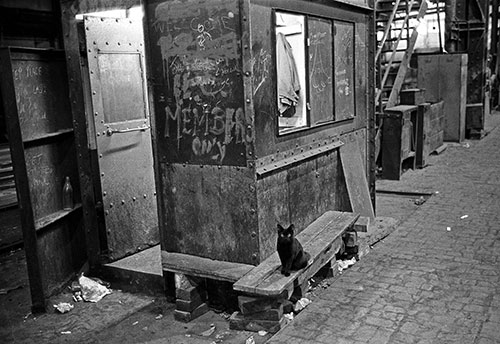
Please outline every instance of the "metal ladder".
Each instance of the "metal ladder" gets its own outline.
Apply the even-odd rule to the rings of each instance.
[[[401,91],[409,65],[410,59],[413,52],[418,35],[417,28],[421,20],[426,13],[428,7],[426,0],[376,0],[376,6],[377,28],[377,46],[376,58],[378,85],[376,93],[376,102],[379,106],[379,111],[386,107],[394,107],[398,102],[399,92]]]

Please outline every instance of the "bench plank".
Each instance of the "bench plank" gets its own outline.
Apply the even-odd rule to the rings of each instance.
[[[255,267],[252,265],[215,260],[186,254],[169,252],[161,250],[162,262],[162,269],[171,272],[206,278],[231,282],[234,282],[238,280],[254,268]]]
[[[344,146],[340,148],[340,155],[347,188],[353,212],[359,213],[362,216],[366,216],[372,221],[375,217],[373,207],[370,196],[369,188],[362,157],[358,144],[356,140],[349,140]]]
[[[280,269],[275,270],[271,276],[255,287],[256,293],[260,295],[277,296],[294,285],[295,280],[297,280],[296,286],[300,284],[307,279],[312,276],[323,266],[329,261],[333,259],[341,244],[341,237],[345,230],[352,226],[358,217],[348,213],[343,213],[341,217],[331,222],[330,226],[326,228],[309,241],[303,244],[304,250],[312,255],[309,265],[304,269],[294,272],[294,278],[286,277],[281,274]]]
[[[265,280],[271,276],[275,271],[281,267],[281,263],[277,251],[262,262],[248,274],[241,279],[237,281],[233,287],[234,290],[255,294],[256,292],[255,288],[258,282]],[[309,226],[297,235],[297,239],[302,243],[308,242],[329,226],[331,222],[336,221],[342,214],[342,212],[328,211],[318,218]]]
[[[297,271],[292,271],[288,277],[282,275],[280,271],[281,265],[277,252],[272,255],[244,276],[233,285],[234,290],[251,294],[273,297],[277,297],[287,290],[293,290],[294,285],[301,283],[312,276],[324,265],[333,258],[340,247],[342,234],[349,228],[353,226],[359,215],[346,212],[328,211],[315,221],[303,231],[297,235],[297,239],[301,242],[305,250],[311,254],[311,259],[309,265],[304,269]]]

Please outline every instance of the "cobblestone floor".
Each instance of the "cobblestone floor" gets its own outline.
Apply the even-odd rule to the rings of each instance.
[[[488,117],[488,135],[482,140],[450,145],[441,155],[431,157],[427,168],[404,173],[400,181],[377,181],[377,188],[394,191],[434,193],[424,204],[416,207],[411,198],[392,200],[386,196],[377,207],[377,216],[396,218],[400,222],[396,230],[377,244],[361,260],[328,283],[328,287],[315,289],[312,298],[313,302],[287,326],[268,340],[270,344],[317,343],[448,343],[481,344],[500,343],[500,126],[500,113]],[[29,314],[29,290],[26,277],[14,280],[15,270],[24,274],[22,252],[16,251],[0,260],[0,286],[17,286],[12,291],[0,294],[0,342],[27,343],[167,343],[204,344],[221,343],[242,344],[253,337],[257,344],[264,342],[270,335],[262,337],[254,333],[230,331],[227,323],[220,315],[210,312],[188,324],[175,322],[172,315],[173,305],[165,303],[164,298],[153,298],[116,291],[97,304],[78,304],[72,312],[62,315],[53,312],[35,317]],[[202,335],[213,324],[217,329],[211,336]]]
[[[406,172],[400,181],[378,181],[376,186],[387,190],[433,192],[433,196],[401,222],[396,231],[374,247],[370,254],[346,271],[327,288],[318,293],[313,303],[297,316],[295,320],[269,340],[271,344],[316,343],[441,343],[487,344],[500,343],[500,130],[496,127],[500,117],[498,113],[489,117],[491,130],[483,140],[450,145],[444,153],[430,159],[430,165],[424,169]]]

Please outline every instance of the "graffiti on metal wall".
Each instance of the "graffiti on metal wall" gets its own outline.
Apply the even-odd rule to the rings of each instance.
[[[354,23],[338,21],[335,22],[335,39],[334,44],[335,50],[334,55],[335,59],[334,63],[335,67],[335,103],[337,118],[339,120],[354,117],[355,113],[354,80],[354,58],[355,54],[354,47],[355,40],[354,31]]]
[[[161,69],[155,72],[160,75],[164,87],[160,92],[157,108],[164,111],[164,124],[159,136],[166,140],[168,147],[166,157],[170,162],[179,162],[232,165],[242,165],[246,164],[245,143],[253,138],[245,133],[246,125],[249,121],[244,113],[243,89],[241,65],[239,16],[238,3],[232,0],[201,1],[171,2],[160,3],[155,9],[152,30],[157,37],[156,46],[161,55]]]

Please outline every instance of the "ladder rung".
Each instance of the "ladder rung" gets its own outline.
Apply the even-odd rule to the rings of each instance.
[[[393,8],[384,8],[380,9],[376,9],[376,13],[391,13],[393,12]],[[406,11],[408,9],[410,12],[414,10],[418,10],[418,7],[414,8],[416,7],[409,8],[404,6],[398,6],[397,10],[399,11],[404,10]]]
[[[397,31],[402,30],[411,29],[415,29],[415,27],[411,26],[411,27],[395,28],[391,28],[392,31],[399,30]]]
[[[394,42],[398,40],[398,38],[390,38],[386,39],[386,42]],[[401,37],[400,40],[408,40],[408,37]]]
[[[404,52],[408,49],[399,48],[401,49],[396,49],[395,51],[398,52]],[[394,50],[391,49],[389,50],[382,50],[381,53],[386,53],[391,52]]]
[[[395,21],[404,21],[405,19],[405,17],[398,17],[393,19],[393,23]],[[416,14],[410,14],[409,19],[413,19],[413,18],[417,17],[418,13],[414,13]],[[376,21],[379,22],[385,22],[388,20],[384,19],[377,18]],[[384,15],[383,13],[380,14]]]

